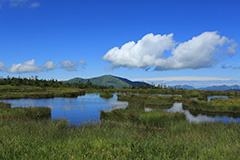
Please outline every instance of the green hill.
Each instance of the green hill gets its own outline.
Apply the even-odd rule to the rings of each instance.
[[[105,76],[96,77],[88,79],[78,78],[74,78],[67,81],[64,81],[64,83],[68,83],[81,82],[85,84],[89,81],[93,84],[95,85],[108,86],[115,86],[113,87],[118,88],[129,87],[133,85],[138,87],[139,86],[143,86],[150,85],[144,82],[134,82],[124,78],[112,76],[113,75],[103,75]]]

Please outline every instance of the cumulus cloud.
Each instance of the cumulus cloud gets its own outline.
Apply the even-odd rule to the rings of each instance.
[[[102,59],[106,60],[112,63],[112,68],[123,66],[124,67],[135,67],[142,68],[150,66],[157,66],[158,64],[165,63],[162,61],[166,61],[162,58],[165,50],[169,50],[174,47],[175,43],[173,39],[173,34],[165,35],[158,35],[154,36],[153,34],[147,34],[140,40],[136,43],[132,41],[125,44],[120,48],[116,47],[115,47],[109,51],[107,53]]]
[[[33,0],[0,0],[0,7],[4,6],[5,5],[11,7],[26,7],[35,8],[40,6],[40,3],[37,2]]]
[[[68,71],[77,71],[77,66],[73,61],[67,60],[65,61],[60,61],[61,68],[64,69]]]
[[[4,70],[5,68],[5,64],[4,63],[0,61],[0,71]]]
[[[12,66],[10,67],[5,67],[5,65],[4,63],[0,61],[0,71],[6,70],[7,72],[12,73],[19,73],[17,74],[23,73],[36,72],[47,71],[52,70],[57,68],[57,64],[56,64],[52,61],[47,61],[45,64],[41,65],[36,65],[34,59],[27,61],[23,63],[16,64],[12,64]],[[69,71],[77,71],[77,68],[80,64],[83,68],[87,65],[85,61],[83,60],[81,60],[75,63],[75,62],[68,60],[64,61],[59,62],[61,68],[66,70]]]
[[[111,62],[111,68],[121,67],[138,68],[143,68],[156,67],[155,70],[163,70],[186,69],[193,69],[206,68],[215,66],[218,62],[224,58],[234,55],[236,52],[235,48],[237,45],[236,41],[231,40],[224,36],[221,37],[217,32],[205,32],[200,35],[196,37],[194,37],[189,41],[177,44],[173,39],[173,34],[163,35],[159,35],[147,34],[140,40],[136,44],[135,42],[131,42],[124,44],[121,48],[115,47],[107,52],[102,59]],[[167,57],[163,54],[170,51],[171,55]]]
[[[80,65],[84,70],[87,65],[87,63],[83,60],[77,61],[76,63],[73,61],[67,60],[65,61],[61,61],[59,62],[61,66],[61,68],[66,70],[69,71],[77,71],[77,69]]]
[[[56,68],[57,68],[57,64],[56,64],[52,61],[48,61],[42,66],[45,68],[47,69],[45,70],[52,70]]]
[[[35,60],[33,59],[28,61],[27,61],[22,64],[21,63],[17,64],[12,64],[12,67],[8,68],[7,69],[8,72],[13,73],[21,73],[34,72],[38,72],[43,70],[43,67],[40,67],[35,64]]]

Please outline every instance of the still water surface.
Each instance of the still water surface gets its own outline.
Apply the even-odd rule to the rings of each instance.
[[[126,108],[129,102],[117,101],[117,96],[118,95],[114,94],[113,98],[107,99],[101,98],[98,93],[94,93],[92,94],[87,94],[83,96],[80,96],[76,98],[62,98],[40,99],[29,99],[7,100],[1,100],[1,102],[10,103],[12,104],[12,107],[28,107],[32,106],[43,107],[49,107],[52,109],[51,112],[51,118],[53,119],[57,119],[61,118],[69,120],[69,124],[76,124],[76,125],[80,124],[85,121],[99,121],[100,119],[100,112],[101,110],[108,111],[121,108]]]
[[[216,122],[233,123],[240,123],[240,117],[234,117],[228,116],[210,115],[205,115],[199,114],[195,115],[191,114],[189,110],[184,110],[182,107],[182,103],[174,103],[172,107],[169,109],[164,109],[166,110],[160,109],[144,108],[145,112],[158,111],[164,111],[170,113],[184,113],[186,117],[186,120],[190,122],[196,123],[207,122]]]
[[[189,110],[183,110],[182,105],[182,103],[174,103],[172,108],[165,110],[167,112],[174,113],[178,112],[180,113],[184,113],[186,115],[186,119],[190,122],[198,123],[203,122],[217,122],[234,123],[240,123],[240,117],[236,118],[235,118],[228,116],[222,116],[214,115],[216,116],[210,115],[212,116],[208,115],[204,115],[200,114],[196,115],[197,116],[191,114]]]

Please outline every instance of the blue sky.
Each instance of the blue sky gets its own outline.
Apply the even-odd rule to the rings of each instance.
[[[76,77],[89,78],[109,74],[137,80],[144,79],[174,77],[214,77],[218,80],[240,80],[240,58],[238,45],[240,41],[240,23],[239,19],[240,11],[240,0],[170,0],[166,1],[152,0],[67,0],[0,0],[0,76],[28,77],[37,75],[44,79],[68,79]]]

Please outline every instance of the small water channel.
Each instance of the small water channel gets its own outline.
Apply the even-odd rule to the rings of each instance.
[[[23,99],[5,100],[1,100],[0,102],[11,103],[13,108],[14,107],[32,107],[30,106],[39,107],[50,107],[51,109],[51,118],[53,119],[57,119],[61,118],[69,120],[69,124],[74,124],[78,125],[84,122],[85,121],[99,121],[100,119],[100,112],[101,110],[106,111],[111,111],[115,109],[126,108],[128,104],[128,102],[121,101],[117,101],[117,96],[118,95],[114,94],[113,98],[107,99],[101,98],[98,93],[94,93],[92,94],[87,94],[83,96],[79,96],[76,98],[62,98],[40,99]]]
[[[182,97],[182,95],[178,95],[164,94],[155,94],[141,93],[124,93],[121,92],[117,94],[128,95],[140,95],[153,96],[167,97]]]

